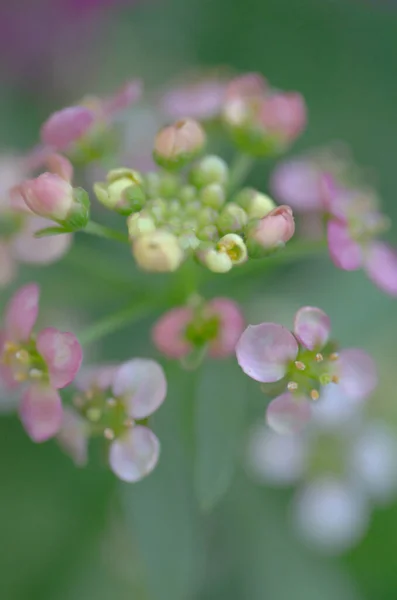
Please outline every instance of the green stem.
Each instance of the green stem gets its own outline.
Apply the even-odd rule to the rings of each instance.
[[[244,182],[246,178],[253,166],[254,162],[254,157],[244,154],[238,154],[235,158],[232,164],[230,171],[229,192],[233,192]]]
[[[104,337],[120,329],[126,325],[137,321],[149,314],[154,307],[147,299],[137,304],[132,305],[121,310],[115,313],[105,317],[87,328],[79,335],[79,341],[83,346],[95,342]]]
[[[115,241],[126,244],[130,243],[127,235],[100,224],[90,220],[83,231],[86,233],[100,237]]]

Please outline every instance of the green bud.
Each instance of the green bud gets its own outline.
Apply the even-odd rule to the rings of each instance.
[[[197,237],[194,232],[190,231],[192,232],[187,232],[183,233],[178,237],[179,243],[182,249],[187,251],[188,250],[196,250],[200,244],[200,240]]]
[[[98,183],[94,184],[94,192],[100,202],[108,208],[116,211],[124,215],[128,215],[134,212],[141,210],[145,202],[145,194],[143,188],[143,182],[139,173],[129,169],[121,168],[112,170],[107,174],[107,183]]]
[[[148,198],[156,198],[160,196],[160,177],[159,173],[155,172],[150,172],[144,175],[144,185]]]
[[[226,185],[228,180],[229,172],[227,163],[220,157],[213,155],[209,155],[200,160],[193,168],[190,174],[190,177],[193,184],[199,188],[215,183],[222,185]]]
[[[154,219],[157,222],[161,222],[164,220],[167,213],[167,202],[161,198],[158,198],[153,200],[149,200],[146,204],[145,208],[145,212],[147,211]]]
[[[167,211],[168,215],[176,215],[180,216],[181,215],[182,207],[179,201],[175,199],[167,201]]]
[[[168,199],[169,198],[175,198],[178,194],[180,182],[178,177],[171,173],[164,172],[160,174],[158,190],[158,196]]]
[[[191,185],[184,185],[180,190],[179,194],[179,198],[181,202],[187,204],[197,199],[197,191],[195,187]]]
[[[217,210],[225,203],[226,197],[225,189],[221,185],[217,183],[213,183],[204,187],[200,193],[200,198],[203,204]]]
[[[185,214],[188,216],[196,217],[201,209],[202,205],[200,201],[196,200],[188,204],[185,208]]]
[[[205,207],[201,208],[197,215],[197,222],[199,227],[203,227],[205,226],[214,224],[218,216],[217,212],[213,209],[209,207]]]
[[[162,230],[159,230],[144,234],[135,239],[133,245],[133,254],[138,265],[144,270],[154,272],[168,272],[175,271],[180,265],[184,257],[183,251],[176,236],[167,231]]]
[[[217,227],[214,225],[208,225],[201,228],[197,231],[197,236],[200,240],[205,241],[217,241],[219,238],[219,233]]]
[[[271,212],[276,206],[275,202],[268,196],[259,192],[252,188],[246,188],[237,193],[233,200],[242,207],[247,212],[249,219],[261,219]]]
[[[229,257],[232,263],[237,265],[243,263],[247,260],[248,256],[247,249],[243,239],[237,234],[230,233],[222,237],[219,241],[216,247],[218,251],[226,253]]]
[[[127,224],[129,236],[131,239],[136,237],[140,235],[152,232],[156,230],[156,225],[154,219],[150,215],[141,213],[136,213],[129,216],[127,220]]]
[[[234,203],[228,203],[224,208],[221,213],[217,220],[217,225],[221,233],[225,233],[236,232],[243,230],[249,220],[247,214],[243,208]]]

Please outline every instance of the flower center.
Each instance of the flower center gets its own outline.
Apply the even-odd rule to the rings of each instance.
[[[320,388],[331,383],[338,383],[339,379],[336,373],[335,363],[338,361],[339,357],[332,347],[326,348],[322,352],[312,351],[301,348],[295,361],[290,362],[287,372],[287,376],[288,382],[287,387],[290,392],[302,395],[309,395],[312,400],[318,400],[320,396]]]

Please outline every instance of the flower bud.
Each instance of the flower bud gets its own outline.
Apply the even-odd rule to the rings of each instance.
[[[74,192],[71,184],[58,175],[50,173],[45,173],[36,178],[28,180],[21,184],[19,188],[20,193],[26,204],[35,214],[58,222],[62,222],[66,220],[72,211],[74,203]]]
[[[216,226],[214,225],[207,225],[205,226],[200,228],[197,232],[197,236],[200,240],[205,241],[215,241],[219,239],[219,232]]]
[[[160,174],[158,188],[158,196],[168,199],[170,198],[174,198],[178,195],[180,183],[179,177],[175,174],[168,172],[164,172]]]
[[[182,167],[201,151],[205,143],[205,133],[201,126],[195,121],[191,119],[183,119],[171,125],[162,129],[156,136],[153,155],[155,161],[161,166],[168,169],[178,169]]]
[[[236,265],[244,263],[247,259],[248,255],[247,248],[245,244],[243,239],[237,234],[229,233],[220,239],[217,245],[217,250],[226,253],[229,257],[233,264],[237,264]]]
[[[211,271],[217,273],[225,273],[231,270],[233,266],[233,262],[226,252],[220,251],[213,247],[209,247],[200,251],[198,255],[200,259],[207,268]]]
[[[282,246],[293,236],[295,229],[295,225],[292,210],[289,206],[282,205],[273,210],[265,217],[248,229],[247,236],[247,242],[250,256],[255,257],[263,256],[268,252],[276,249]]]
[[[69,182],[71,182],[73,178],[73,167],[70,161],[65,157],[60,154],[55,153],[48,156],[45,161],[46,166],[51,173],[59,175],[63,179]]]
[[[132,248],[135,259],[139,267],[147,271],[158,272],[168,272],[175,271],[180,265],[183,259],[184,255],[176,237],[172,233],[162,230],[157,230],[150,233],[143,234],[135,239]]]
[[[243,208],[234,203],[228,203],[223,210],[218,219],[216,223],[220,232],[223,233],[227,233],[241,231],[246,225],[248,221],[248,217],[247,214]]]
[[[98,183],[94,184],[94,191],[98,199],[103,205],[124,215],[128,215],[133,212],[138,211],[143,207],[145,200],[145,194],[143,188],[143,182],[141,176],[135,171],[124,168],[109,171],[106,183]]]
[[[139,236],[143,234],[150,233],[156,230],[156,226],[154,220],[150,215],[139,213],[134,213],[128,217],[127,222],[129,236],[131,239]]]
[[[178,195],[181,202],[187,204],[196,200],[197,195],[197,191],[195,187],[191,185],[187,185],[183,187],[180,190]]]
[[[275,202],[268,196],[252,188],[245,188],[236,195],[234,199],[235,202],[245,209],[250,219],[260,219],[264,217],[277,207],[276,206]]]
[[[199,211],[197,215],[197,223],[200,228],[205,226],[214,224],[218,215],[217,216],[217,212],[213,209],[209,207],[202,207]]]
[[[190,174],[191,180],[194,185],[200,188],[215,183],[222,185],[226,185],[228,180],[229,172],[227,163],[220,157],[213,155],[208,155],[199,161],[193,168]]]
[[[218,183],[214,183],[204,187],[200,193],[200,199],[203,204],[217,210],[225,203],[226,197],[225,191],[223,187]]]

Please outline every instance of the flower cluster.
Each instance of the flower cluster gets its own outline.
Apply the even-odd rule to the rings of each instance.
[[[351,271],[363,268],[371,280],[382,290],[392,296],[397,296],[397,251],[379,238],[389,227],[389,219],[381,212],[379,199],[375,191],[363,181],[355,166],[333,154],[322,151],[315,154],[285,162],[277,167],[272,178],[272,187],[276,197],[292,206],[298,212],[302,212],[307,216],[308,211],[317,214],[325,224],[330,257],[336,266],[347,271]]]
[[[121,479],[128,482],[136,482],[151,472],[157,463],[160,450],[159,440],[147,425],[148,417],[158,409],[165,399],[167,386],[164,373],[160,365],[150,359],[133,359],[118,366],[110,365],[88,368],[82,371],[76,381],[78,390],[73,401],[73,408],[69,408],[65,414],[61,429],[58,435],[59,443],[73,458],[78,465],[86,464],[87,456],[87,444],[89,436],[101,436],[109,441],[109,464],[113,472]]]
[[[296,313],[293,332],[278,324],[272,323],[264,323],[248,327],[241,336],[236,348],[237,360],[244,372],[254,380],[264,383],[280,382],[280,388],[286,390],[269,403],[267,410],[267,421],[271,428],[280,433],[287,433],[299,430],[310,420],[312,409],[312,402],[319,400],[321,389],[326,385],[337,385],[350,401],[357,403],[367,398],[373,391],[377,383],[377,373],[371,357],[361,349],[351,348],[336,352],[336,345],[329,340],[330,332],[330,319],[321,309],[313,307],[303,307]]]
[[[22,387],[22,396],[19,411],[22,422],[30,437],[37,442],[42,442],[55,435],[61,427],[62,415],[62,403],[58,390],[70,384],[76,376],[82,361],[82,349],[76,337],[70,333],[65,333],[53,328],[45,328],[35,335],[32,331],[38,316],[39,288],[34,284],[29,284],[19,290],[12,298],[5,312],[4,328],[0,333],[0,379],[7,388]]]
[[[256,425],[249,436],[247,452],[247,469],[256,481],[273,486],[284,487],[292,485],[297,487],[292,499],[289,513],[293,525],[301,537],[308,543],[328,553],[339,553],[351,547],[361,539],[369,525],[371,510],[378,505],[385,505],[397,496],[397,433],[383,420],[369,418],[362,409],[352,405],[340,389],[327,387],[321,400],[313,406],[312,422],[303,435],[282,436],[261,424]]]

